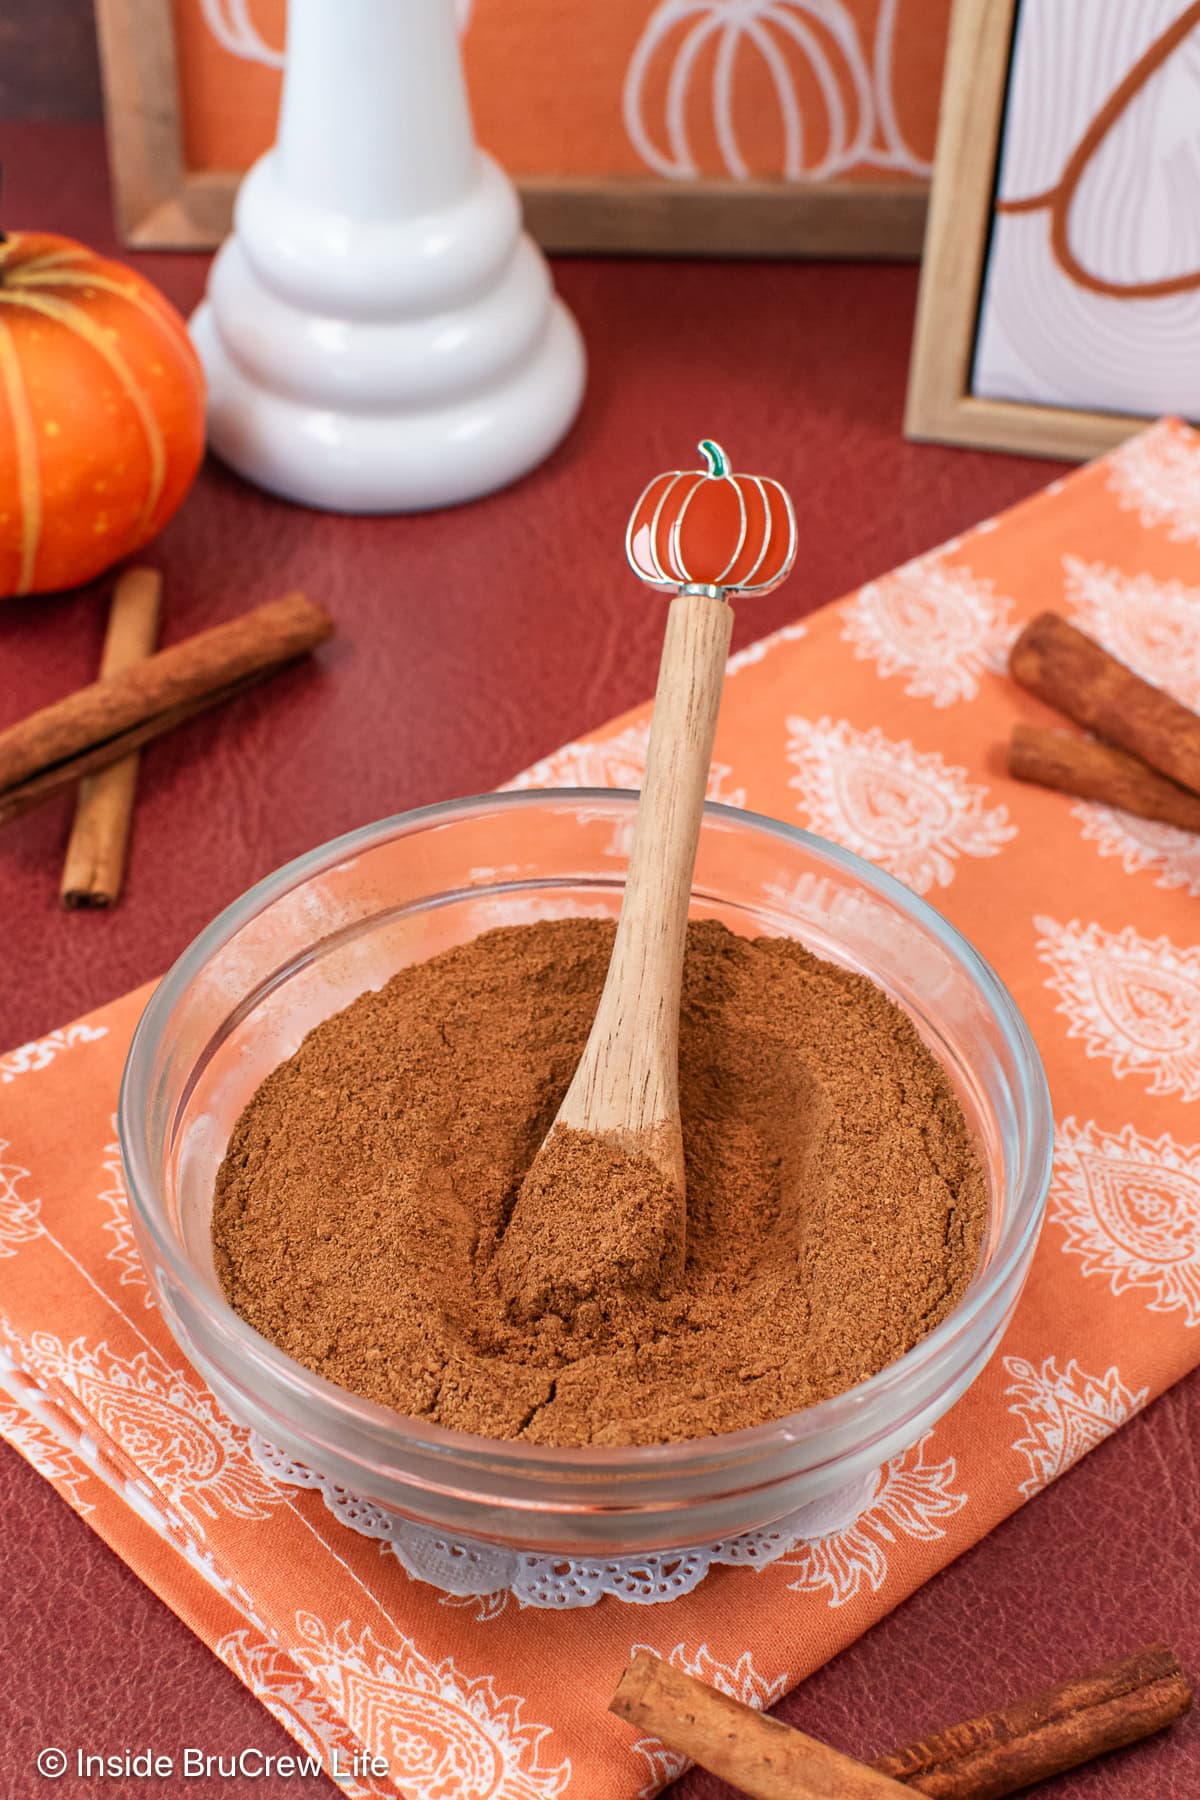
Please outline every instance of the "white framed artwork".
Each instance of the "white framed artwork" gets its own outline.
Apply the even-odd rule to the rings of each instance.
[[[1063,455],[1099,452],[1163,412],[1200,418],[1200,0],[955,0],[906,428],[912,436]]]

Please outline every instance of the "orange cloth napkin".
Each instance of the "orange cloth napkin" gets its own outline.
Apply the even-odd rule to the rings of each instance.
[[[409,1800],[634,1800],[678,1773],[680,1761],[606,1713],[613,1683],[641,1644],[763,1705],[829,1658],[1200,1360],[1200,949],[1194,944],[1200,839],[1006,779],[1001,750],[1014,719],[1050,716],[1002,674],[1006,648],[1023,618],[1057,607],[1144,674],[1200,708],[1200,436],[1166,422],[1039,496],[733,659],[711,778],[714,796],[816,829],[881,864],[939,905],[994,963],[1027,1015],[1049,1069],[1059,1146],[1046,1227],[1024,1298],[1001,1351],[962,1401],[921,1443],[881,1472],[872,1505],[852,1528],[761,1569],[718,1567],[690,1596],[642,1609],[607,1598],[593,1609],[552,1613],[505,1602],[449,1602],[372,1543],[338,1526],[316,1493],[274,1489],[161,1325],[133,1247],[112,1117],[122,1062],[145,989],[0,1060],[0,1429],[323,1763],[353,1796],[402,1793]],[[522,781],[638,784],[647,732],[644,708],[542,763]],[[347,1774],[363,1747],[387,1762],[388,1779]]]

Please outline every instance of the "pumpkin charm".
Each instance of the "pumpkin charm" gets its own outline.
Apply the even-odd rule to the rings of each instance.
[[[783,581],[794,563],[797,545],[796,523],[790,498],[777,481],[759,476],[734,475],[723,449],[706,439],[698,446],[707,466],[702,470],[674,471],[656,477],[645,490],[630,519],[626,540],[628,561],[641,579],[660,591],[717,590],[725,594],[761,595],[771,591]]]
[[[65,238],[45,233],[13,233],[0,243],[0,597],[54,590],[86,582],[154,537],[176,511],[194,479],[203,451],[205,395],[202,371],[181,316],[151,284],[132,270]]]

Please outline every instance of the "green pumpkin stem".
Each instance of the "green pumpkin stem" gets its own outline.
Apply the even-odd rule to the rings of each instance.
[[[707,476],[717,478],[728,478],[731,473],[731,466],[728,457],[722,448],[712,440],[701,440],[698,448],[708,466],[705,472]]]

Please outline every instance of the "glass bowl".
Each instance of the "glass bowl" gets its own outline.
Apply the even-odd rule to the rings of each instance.
[[[713,1542],[776,1523],[798,1509],[864,1483],[886,1460],[915,1444],[974,1380],[996,1349],[1019,1295],[1037,1240],[1049,1178],[1053,1121],[1041,1060],[1016,1005],[993,971],[940,915],[887,874],[826,840],[755,814],[710,803],[705,810],[692,894],[692,916],[719,919],[739,934],[796,936],[819,955],[871,977],[907,1012],[954,1084],[990,1179],[989,1223],[978,1269],[960,1306],[902,1358],[840,1396],[760,1427],[661,1447],[560,1449],[490,1440],[416,1420],[357,1397],[308,1371],[247,1326],[224,1301],[214,1272],[209,1233],[214,1180],[235,1120],[258,1086],[316,1024],[397,971],[498,925],[572,914],[616,917],[622,896],[637,795],[617,790],[513,791],[424,808],[354,831],[288,864],[231,905],[186,950],[156,990],[137,1028],[123,1078],[118,1124],[136,1235],[161,1311],[180,1346],[232,1416],[319,1476],[387,1510],[441,1531],[526,1551],[592,1557],[628,1556]]]

